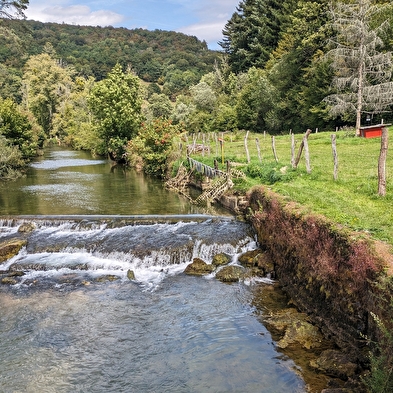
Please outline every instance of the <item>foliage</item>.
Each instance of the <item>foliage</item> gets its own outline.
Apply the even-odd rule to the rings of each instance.
[[[147,111],[149,119],[156,118],[162,118],[167,119],[171,116],[172,110],[172,104],[168,97],[164,94],[153,93],[148,100],[149,104]]]
[[[393,335],[390,329],[388,329],[383,321],[375,314],[371,313],[372,318],[377,326],[379,332],[380,338],[378,342],[374,343],[375,348],[373,352],[370,356],[370,374],[366,376],[363,380],[370,393],[388,393],[393,391]],[[391,309],[393,305],[390,305]]]
[[[30,57],[25,66],[25,71],[23,76],[24,90],[23,104],[27,110],[31,111],[35,116],[39,125],[42,127],[47,137],[52,136],[53,118],[57,112],[62,101],[67,99],[71,91],[73,82],[72,80],[73,70],[67,67],[62,66],[62,64],[53,58],[51,54],[47,53],[42,54]],[[53,50],[49,45],[48,50]]]
[[[276,48],[280,36],[280,32],[287,21],[287,16],[291,14],[292,8],[296,2],[292,0],[279,1],[277,0],[242,0],[237,7],[237,12],[235,12],[227,23],[223,31],[224,39],[219,43],[228,56],[228,61],[234,73],[245,72],[252,66],[263,67],[269,58],[270,53]]]
[[[0,180],[9,180],[14,179],[21,176],[21,170],[25,165],[21,152],[17,146],[10,146],[5,137],[0,134]]]
[[[143,168],[146,173],[159,177],[165,177],[169,168],[171,157],[171,153],[173,149],[174,138],[179,135],[179,127],[172,125],[172,121],[160,118],[159,118],[147,123],[143,123],[137,136],[127,143],[127,157],[130,164],[135,166],[135,164],[139,162],[137,158],[139,156],[143,163]]]
[[[95,84],[88,99],[89,107],[95,118],[96,131],[103,144],[101,153],[110,153],[115,161],[121,161],[125,152],[125,146],[128,140],[137,134],[141,123],[141,107],[142,103],[140,83],[138,78],[129,72],[124,73],[120,64],[117,64],[109,74],[107,78]]]
[[[201,42],[195,37],[171,31],[117,28],[109,27],[78,26],[72,25],[40,22],[27,20],[23,21],[4,21],[3,25],[14,30],[15,34],[25,43],[24,47],[27,55],[35,55],[42,52],[44,47],[47,42],[51,43],[59,57],[65,64],[72,65],[80,76],[88,77],[92,76],[97,80],[103,80],[118,62],[124,68],[130,66],[135,74],[146,82],[165,83],[172,94],[176,95],[185,88],[198,81],[202,75],[213,70],[214,61],[220,56],[217,52],[207,50],[206,42]],[[8,58],[9,65],[19,70],[23,67],[25,60],[22,56]],[[179,71],[184,86],[177,86],[172,74]],[[7,51],[13,51],[11,43],[7,43],[1,50]]]
[[[22,113],[20,108],[10,99],[0,99],[0,133],[7,141],[8,145],[18,147],[21,154],[22,158],[28,160],[35,156],[39,145],[39,135],[35,134],[33,127],[26,115]]]
[[[94,128],[92,120],[93,116],[88,104],[88,99],[94,85],[94,81],[91,77],[87,79],[81,77],[77,77],[74,82],[68,99],[63,101],[60,105],[58,111],[54,116],[53,123],[53,133],[62,141],[76,149],[89,150],[94,154],[100,151],[101,142]]]
[[[252,178],[256,178],[263,184],[268,184],[270,185],[282,181],[287,182],[293,180],[298,174],[297,172],[288,166],[280,167],[276,164],[272,163],[258,165],[256,164],[251,164],[246,167],[244,171],[246,175]]]

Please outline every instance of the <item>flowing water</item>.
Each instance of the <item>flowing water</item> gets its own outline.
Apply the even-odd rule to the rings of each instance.
[[[53,150],[31,167],[26,177],[16,182],[1,184],[0,199],[0,241],[20,237],[27,238],[27,243],[16,256],[0,264],[0,271],[15,272],[14,285],[0,285],[0,393],[21,392],[240,392],[306,392],[305,384],[294,362],[277,352],[274,341],[258,317],[261,311],[252,306],[254,289],[272,286],[269,279],[251,279],[230,285],[219,282],[213,274],[202,277],[187,276],[182,271],[196,256],[210,263],[214,255],[221,252],[228,253],[236,266],[239,254],[257,247],[253,234],[247,224],[217,210],[208,214],[177,195],[164,190],[161,184],[134,172],[112,167],[107,161],[94,159],[77,152]],[[20,232],[28,224],[32,232]]]

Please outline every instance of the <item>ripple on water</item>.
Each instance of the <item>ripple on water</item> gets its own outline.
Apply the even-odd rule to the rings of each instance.
[[[214,280],[179,275],[168,278],[155,292],[146,292],[129,282],[119,282],[84,288],[68,292],[48,290],[17,296],[4,293],[0,296],[2,349],[0,356],[2,388],[6,392],[23,391],[32,393],[48,391],[59,392],[81,391],[96,392],[223,392],[262,392],[266,393],[283,392],[305,392],[304,383],[298,375],[292,361],[278,358],[270,336],[265,328],[257,319],[250,305],[251,290],[241,284],[227,285]]]

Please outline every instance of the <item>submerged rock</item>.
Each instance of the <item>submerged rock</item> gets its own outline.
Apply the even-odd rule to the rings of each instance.
[[[216,268],[212,265],[210,265],[203,261],[202,259],[198,258],[194,258],[192,263],[188,265],[184,271],[185,274],[192,275],[201,275],[210,274]]]
[[[214,255],[212,262],[212,265],[215,266],[221,266],[229,264],[231,262],[232,258],[231,256],[225,253],[222,253]]]
[[[13,257],[18,254],[22,247],[26,245],[26,240],[16,239],[10,239],[12,240],[7,240],[0,243],[0,262],[3,262]]]
[[[238,266],[226,266],[216,273],[216,278],[219,280],[223,282],[236,282],[240,280],[243,276],[244,274],[244,270],[242,267]]]

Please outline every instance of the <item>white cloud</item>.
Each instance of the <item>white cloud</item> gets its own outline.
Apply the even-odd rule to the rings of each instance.
[[[195,24],[180,28],[179,31],[185,34],[195,36],[201,40],[205,40],[206,42],[210,44],[209,47],[215,46],[216,47],[215,43],[216,43],[222,39],[222,31],[227,21],[222,22],[221,20],[216,22],[211,22]]]
[[[88,6],[80,5],[62,6],[58,5],[56,6],[40,6],[32,7],[26,11],[26,15],[28,19],[38,20],[44,22],[52,22],[83,25],[90,25],[97,26],[95,25],[105,26],[118,24],[124,20],[123,16],[112,11],[106,10],[92,11]]]

